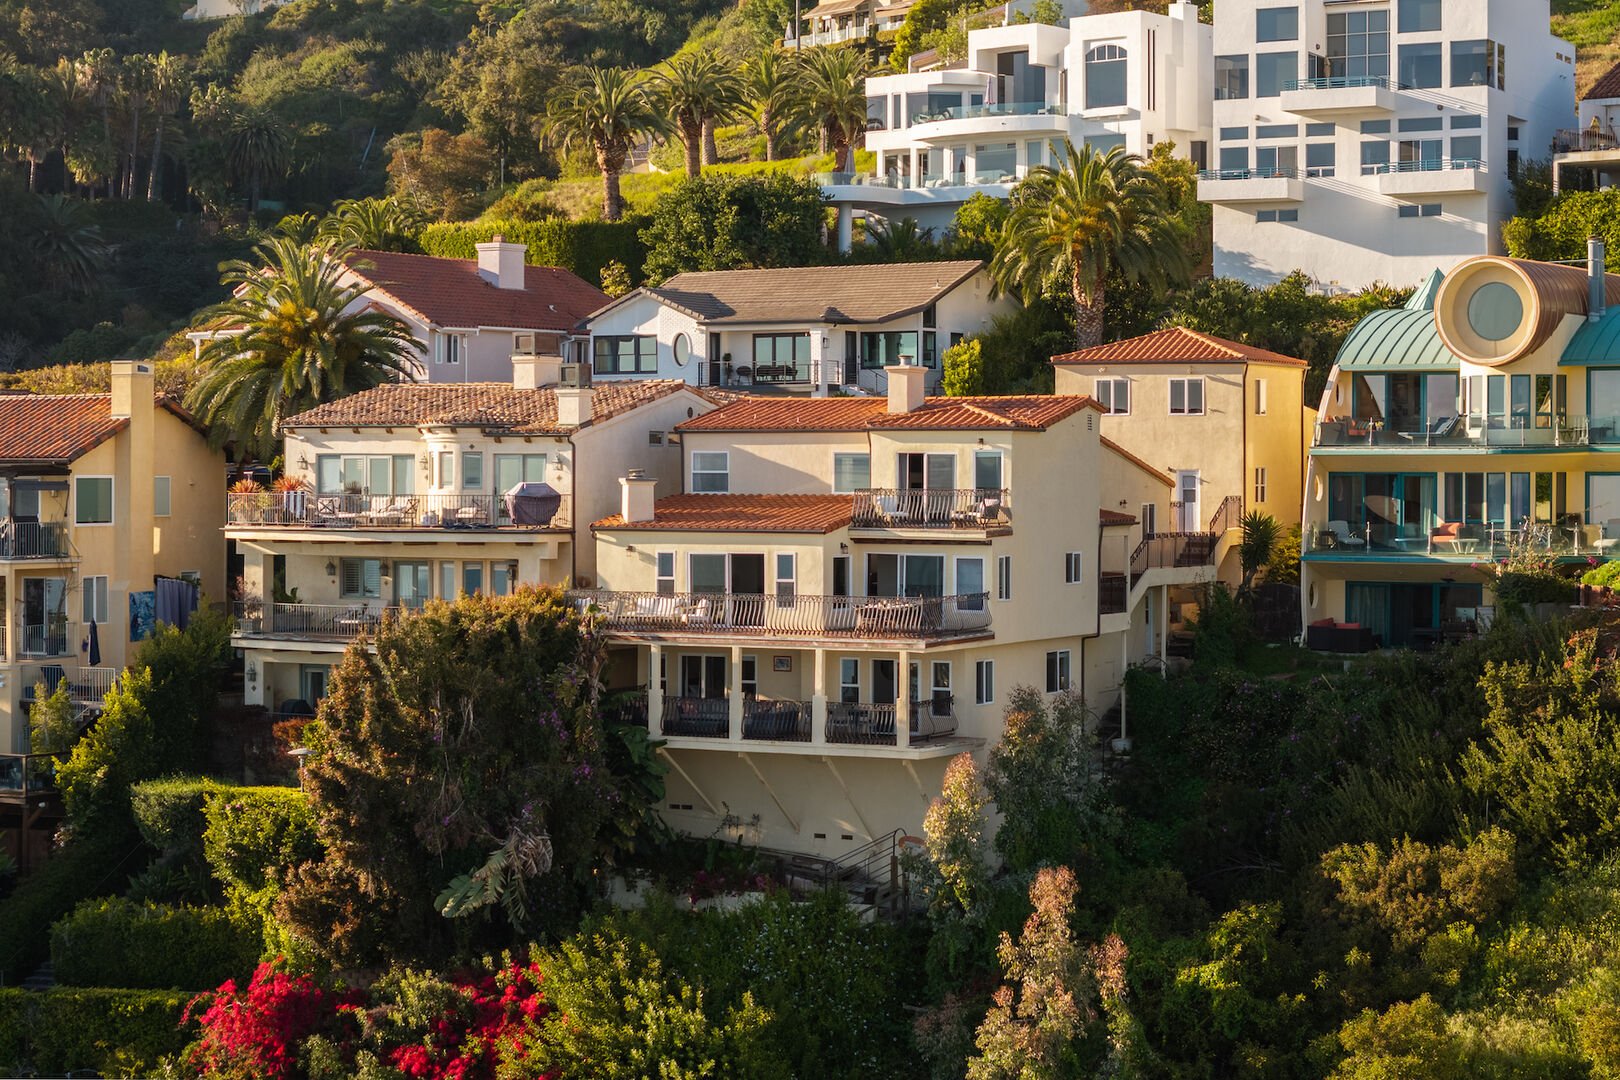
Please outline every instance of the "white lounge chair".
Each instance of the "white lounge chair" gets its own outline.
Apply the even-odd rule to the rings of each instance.
[[[1348,522],[1343,520],[1328,521],[1328,529],[1334,536],[1338,546],[1347,547],[1366,547],[1366,540],[1354,535]]]

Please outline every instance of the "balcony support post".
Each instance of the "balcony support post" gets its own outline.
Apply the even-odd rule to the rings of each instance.
[[[908,650],[901,650],[898,654],[896,681],[897,685],[895,731],[897,749],[910,749],[910,726],[911,718],[910,679],[909,675],[911,654]]]
[[[650,643],[648,652],[647,701],[648,731],[662,734],[663,704],[663,689],[660,678],[663,654],[662,645]]]
[[[742,646],[732,646],[730,650],[729,683],[728,702],[729,712],[728,736],[731,741],[740,743],[743,737],[744,703],[742,687]]]
[[[1162,678],[1168,679],[1168,661],[1167,647],[1168,625],[1168,582],[1161,587],[1159,619],[1159,647],[1158,652]]]
[[[818,647],[814,652],[812,693],[810,698],[811,704],[812,722],[811,741],[812,745],[824,745],[826,741],[826,729],[828,717],[828,701],[826,677],[826,650]]]

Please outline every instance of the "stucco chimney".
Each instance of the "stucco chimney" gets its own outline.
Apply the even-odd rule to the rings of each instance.
[[[900,364],[885,368],[888,378],[888,412],[892,414],[910,413],[921,407],[925,398],[926,369],[920,366]]]
[[[627,476],[620,479],[621,491],[621,515],[625,523],[653,521],[655,515],[655,501],[656,479],[645,477],[641,469],[629,469]]]
[[[1198,9],[1197,5],[1187,0],[1175,0],[1167,7],[1167,13],[1170,18],[1195,23],[1198,19]]]
[[[1588,276],[1589,292],[1588,321],[1595,322],[1601,320],[1606,312],[1606,245],[1601,237],[1594,235],[1588,239]]]
[[[146,361],[115,360],[111,364],[111,417],[116,418],[135,418],[138,409],[143,409],[149,416],[155,393],[154,367]]]
[[[559,425],[565,427],[580,427],[592,417],[592,390],[590,386],[578,387],[558,386],[555,390]]]
[[[485,280],[502,289],[523,289],[525,284],[524,258],[526,251],[526,244],[505,242],[503,234],[496,234],[491,241],[475,245],[477,253],[478,273]]]
[[[555,355],[514,354],[511,358],[513,369],[513,384],[516,389],[527,390],[557,386],[560,380],[562,357]]]

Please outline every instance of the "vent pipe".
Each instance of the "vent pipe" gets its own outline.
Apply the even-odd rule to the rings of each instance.
[[[1599,236],[1593,235],[1588,239],[1588,277],[1589,293],[1587,318],[1589,322],[1596,322],[1602,319],[1606,312],[1606,244]]]

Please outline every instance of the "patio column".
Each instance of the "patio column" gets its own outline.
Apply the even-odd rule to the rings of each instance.
[[[730,650],[729,687],[728,701],[729,707],[729,739],[734,742],[742,742],[743,731],[744,705],[742,686],[742,646],[732,646]]]
[[[1158,655],[1161,662],[1161,674],[1164,679],[1168,679],[1167,650],[1168,620],[1168,584],[1161,586],[1161,599],[1159,615],[1159,644]]]
[[[1121,660],[1120,673],[1121,681],[1119,685],[1120,701],[1120,719],[1121,723],[1120,744],[1128,749],[1129,743],[1127,720],[1127,703],[1126,674],[1128,670],[1128,633],[1120,634],[1121,650]]]
[[[650,734],[661,734],[661,726],[663,707],[663,690],[659,679],[663,655],[662,645],[651,644],[648,651],[647,704],[648,730]]]
[[[818,647],[814,651],[813,682],[811,698],[812,722],[811,745],[824,745],[826,741],[826,728],[828,712],[828,696],[826,692],[826,650]]]
[[[812,384],[814,388],[814,397],[825,397],[829,395],[830,384],[827,367],[825,343],[827,339],[827,331],[825,327],[812,327],[809,333],[809,360]]]
[[[900,749],[910,749],[910,730],[911,710],[909,673],[911,656],[910,651],[902,650],[898,654],[896,681],[897,685],[896,702],[896,746]]]
[[[847,254],[851,252],[853,246],[852,223],[852,209],[848,203],[840,203],[837,208],[837,226],[836,231],[837,249],[840,253]]]

